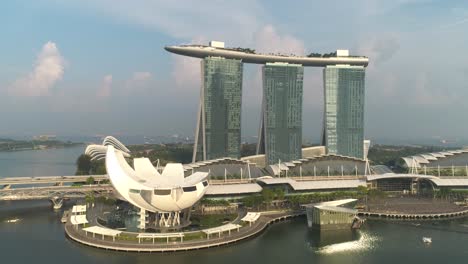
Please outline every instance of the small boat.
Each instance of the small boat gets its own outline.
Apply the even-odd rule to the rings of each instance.
[[[16,219],[12,219],[5,221],[8,223],[15,223],[21,220],[17,218]]]
[[[432,243],[432,238],[428,237],[423,237],[422,240],[424,243],[428,244]]]

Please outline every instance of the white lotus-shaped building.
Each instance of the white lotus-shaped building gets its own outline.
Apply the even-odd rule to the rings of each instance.
[[[185,178],[182,164],[176,163],[170,163],[166,165],[162,173],[159,173],[148,158],[137,158],[133,159],[133,169],[127,162],[124,156],[124,152],[115,149],[113,145],[107,146],[106,159],[106,168],[111,182],[114,187],[121,196],[130,203],[140,208],[140,228],[145,228],[146,224],[157,226],[171,227],[181,225],[181,212],[188,219],[188,212],[193,205],[202,198],[205,193],[208,186],[207,177],[209,173],[203,172],[197,172]],[[146,212],[155,212],[153,220]]]
[[[110,136],[108,136],[103,139],[102,145],[92,144],[93,145],[88,145],[85,150],[85,154],[91,157],[91,160],[101,160],[105,158],[107,150],[107,146],[112,146],[116,149],[114,150],[121,152],[126,158],[130,157],[130,150],[122,143],[114,137]]]

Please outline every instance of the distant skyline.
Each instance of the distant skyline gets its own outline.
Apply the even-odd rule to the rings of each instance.
[[[0,43],[0,137],[14,135],[19,137],[43,134],[55,134],[59,136],[120,135],[145,135],[152,136],[177,134],[194,136],[200,89],[200,60],[169,54],[162,47],[184,43],[207,43],[211,40],[222,40],[230,47],[249,47],[261,52],[295,53],[301,55],[313,52],[325,53],[341,49],[349,49],[351,54],[369,56],[370,62],[366,75],[365,135],[372,140],[391,140],[400,141],[437,138],[468,140],[467,104],[468,92],[468,54],[465,47],[468,42],[468,3],[464,1],[407,0],[389,1],[380,0],[334,1],[298,1],[292,4],[281,1],[181,1],[145,0],[123,1],[99,0],[37,0],[33,1],[18,0],[1,3],[0,20],[3,37]],[[303,135],[305,140],[319,142],[322,127],[323,105],[323,86],[320,68],[308,69],[304,73],[304,90]],[[262,84],[260,65],[245,65],[242,115],[243,137],[257,136],[260,116]]]

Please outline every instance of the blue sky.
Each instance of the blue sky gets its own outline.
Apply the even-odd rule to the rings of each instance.
[[[398,0],[394,1],[374,0],[336,1],[238,1],[88,0],[31,0],[3,1],[0,5],[0,26],[2,37],[0,44],[0,119],[4,125],[0,126],[0,136],[46,134],[69,135],[119,134],[151,136],[173,134],[191,135],[194,130],[200,83],[199,61],[169,54],[163,49],[164,45],[187,43],[206,43],[210,40],[222,40],[229,46],[251,47],[264,52],[279,51],[289,53],[327,52],[339,49],[350,49],[351,53],[369,56],[371,63],[367,71],[366,94],[366,137],[373,139],[432,138],[466,139],[467,124],[468,72],[468,3],[464,1]],[[321,69],[307,68],[304,86],[304,136],[307,140],[318,141],[320,135],[323,100]],[[246,65],[244,74],[243,107],[243,136],[256,136],[260,113],[261,87],[260,66]]]

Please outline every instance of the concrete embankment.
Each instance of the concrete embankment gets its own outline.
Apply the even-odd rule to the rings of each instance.
[[[434,219],[432,220],[455,218],[461,217],[468,216],[468,210],[464,210],[462,211],[454,212],[440,213],[420,214],[398,213],[373,212],[359,212],[358,215],[359,216],[375,218],[392,219],[415,220],[427,220]]]

